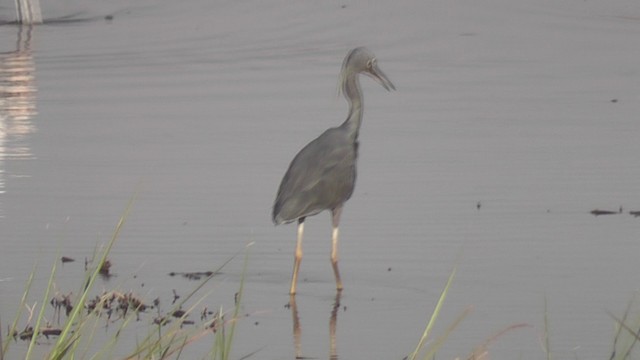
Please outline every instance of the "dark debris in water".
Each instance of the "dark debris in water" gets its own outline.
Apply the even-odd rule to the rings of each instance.
[[[106,280],[110,279],[113,275],[111,271],[113,264],[109,259],[106,259],[102,264],[99,269],[98,272],[101,277]],[[85,257],[84,265],[85,269],[85,271],[89,271],[89,265],[93,262],[91,261]]]
[[[50,301],[51,306],[54,308],[54,317],[57,317],[58,324],[60,322],[60,318],[63,308],[65,312],[65,316],[69,316],[70,312],[73,310],[72,299],[72,292],[67,293],[69,294],[56,293]]]
[[[203,271],[205,272],[171,272],[167,275],[174,277],[175,276],[181,276],[189,280],[200,280],[203,278],[214,276],[219,274],[219,272],[207,271]]]
[[[125,293],[114,291],[106,291],[101,295],[97,295],[88,301],[85,306],[88,313],[95,312],[99,315],[105,315],[108,320],[124,318],[131,312],[135,313],[137,320],[140,320],[140,313],[144,313],[149,309],[153,309],[155,306],[145,304],[141,297],[131,292]]]
[[[181,327],[201,323],[205,328],[214,332],[221,326],[225,324],[224,318],[212,311],[206,306],[199,312],[199,322],[188,318],[191,313],[181,308],[172,306],[168,311],[162,311],[160,307],[161,303],[160,298],[156,298],[149,304],[139,295],[132,292],[106,291],[88,300],[84,306],[87,314],[93,314],[105,320],[105,326],[118,321],[123,320],[130,316],[135,316],[135,321],[141,321],[143,316],[153,310],[156,314],[152,320],[154,324],[164,326],[174,321],[178,321]],[[41,328],[37,334],[31,324],[33,313],[27,321],[26,325],[22,331],[15,330],[11,335],[15,340],[30,341],[33,336],[43,336],[47,339],[61,335],[62,329],[48,324]],[[68,316],[73,308],[73,293],[64,294],[58,293],[49,301],[54,310],[54,321],[59,325],[65,321],[60,319],[61,315]],[[173,299],[181,298],[173,289]],[[246,313],[246,317],[251,315]]]
[[[174,289],[172,289],[173,295],[173,299],[172,304],[176,304],[175,303],[180,297],[180,295],[178,295],[176,290]]]
[[[134,291],[123,291],[104,289],[102,293],[86,300],[84,304],[80,305],[85,314],[104,319],[104,326],[108,328],[110,324],[134,317],[135,321],[140,321],[147,317],[152,322],[163,326],[171,322],[178,322],[179,326],[195,325],[214,332],[227,323],[223,314],[209,310],[218,306],[205,305],[197,309],[183,310],[181,306],[186,305],[179,300],[188,299],[192,294],[185,296],[181,296],[176,289],[164,289],[165,293],[162,298],[169,304],[165,310],[161,308],[161,297],[157,297],[148,301]],[[37,315],[34,308],[27,307],[29,312],[22,331],[18,329],[11,332],[9,336],[16,340],[29,341],[35,336],[36,342],[58,336],[62,333],[61,324],[65,324],[65,317],[69,317],[77,303],[77,296],[72,292],[63,292],[58,290],[48,301],[53,309],[53,316],[45,315],[46,324],[39,327],[39,331],[35,330],[33,322]],[[181,276],[189,280],[195,280],[206,279],[219,273],[212,271],[200,272],[170,272],[170,276]],[[107,281],[112,275],[113,264],[111,260],[106,260],[98,270],[99,274]],[[92,273],[91,264],[95,262],[85,258],[84,265],[85,272]],[[63,263],[74,263],[75,259],[63,255],[59,260]],[[193,310],[199,320],[189,318]],[[234,305],[239,306],[238,302],[239,298],[236,293]],[[132,277],[137,280],[137,275]],[[245,317],[251,316],[246,313]]]
[[[101,267],[100,266],[99,273],[100,275],[106,278],[110,278],[112,275],[110,271],[112,264],[110,260],[105,260]]]
[[[590,215],[591,214],[595,216],[608,215],[615,215],[624,213],[624,209],[621,205],[618,210],[609,210],[595,209],[590,211]],[[637,217],[640,217],[640,210],[632,210],[628,212],[631,216]]]
[[[590,213],[595,216],[620,214],[619,213],[618,211],[605,210],[595,209],[590,212]]]
[[[64,256],[61,257],[61,261],[64,265],[64,263],[73,262],[76,260],[70,257]]]
[[[19,339],[25,341],[30,341],[34,335],[34,330],[32,326],[26,326],[25,329],[20,332],[19,333],[16,329],[12,334],[13,339],[15,340]],[[47,326],[40,329],[39,334],[36,336],[43,335],[47,340],[51,336],[59,336],[62,332],[62,328],[56,328]]]
[[[623,208],[621,205],[618,210],[607,210],[595,209],[590,212],[591,214],[595,216],[608,215],[612,215],[619,214],[623,213]]]
[[[186,313],[187,312],[181,309],[177,309],[172,312],[171,315],[172,316],[176,318],[180,318],[184,316],[185,316]]]

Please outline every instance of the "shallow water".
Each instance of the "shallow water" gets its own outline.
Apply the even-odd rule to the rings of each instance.
[[[31,303],[39,300],[52,263],[62,254],[78,260],[61,267],[56,283],[61,292],[77,290],[85,257],[90,257],[97,245],[107,242],[130,197],[137,193],[131,212],[111,256],[117,276],[97,288],[114,286],[141,292],[149,299],[188,289],[194,284],[166,276],[170,271],[201,271],[216,268],[252,241],[243,310],[252,315],[240,323],[233,350],[237,358],[257,350],[260,359],[317,357],[400,359],[413,350],[453,266],[460,266],[436,330],[441,332],[469,305],[475,309],[446,342],[438,358],[462,357],[505,326],[522,323],[531,325],[500,337],[490,348],[493,358],[546,359],[541,346],[546,298],[553,357],[606,358],[611,352],[614,324],[607,311],[620,315],[638,288],[639,220],[626,212],[640,209],[640,123],[640,50],[640,6],[633,1],[583,2],[528,1],[363,3],[359,2],[211,2],[195,0],[188,4],[160,1],[42,4],[46,24],[30,29],[8,25],[0,26],[0,226],[3,246],[0,255],[0,314],[5,323],[15,312],[28,274],[39,264]],[[343,121],[347,104],[335,95],[338,71],[348,48],[367,45],[399,91],[389,93],[365,77],[365,111],[356,192],[343,211],[340,252],[345,288],[336,314],[333,276],[329,265],[330,223],[327,213],[308,219],[297,306],[301,332],[296,348],[288,292],[296,227],[271,225],[270,210],[279,181],[295,152],[324,130]],[[242,270],[241,255],[212,282],[211,304],[231,308]],[[595,208],[616,210],[622,205],[624,214],[595,217],[588,212]],[[0,3],[4,22],[12,20],[11,4]],[[336,316],[333,351],[330,331],[332,314]]]

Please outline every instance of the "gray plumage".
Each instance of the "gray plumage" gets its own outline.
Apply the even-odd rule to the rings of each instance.
[[[295,282],[301,255],[302,225],[306,217],[314,215],[324,210],[332,210],[334,232],[332,257],[338,290],[342,288],[337,268],[337,231],[342,206],[353,194],[356,178],[356,167],[358,148],[358,135],[363,115],[363,100],[359,80],[359,74],[369,75],[387,90],[395,90],[394,86],[378,67],[375,56],[363,46],[350,51],[344,60],[338,86],[349,103],[349,112],[347,118],[340,126],[329,129],[305,146],[293,159],[280,185],[273,208],[272,219],[275,224],[287,223],[298,220],[299,226],[298,244],[291,289],[291,293],[295,294]]]
[[[344,130],[338,127],[329,129],[302,149],[293,160],[281,183],[273,210],[273,221],[277,224],[289,222],[308,216],[314,215],[324,210],[336,208],[350,198],[353,192],[356,178],[356,163],[358,142],[349,140]]]

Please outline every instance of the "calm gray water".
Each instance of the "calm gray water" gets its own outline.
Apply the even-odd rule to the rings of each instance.
[[[365,2],[153,1],[141,0],[132,5],[127,1],[42,4],[46,24],[30,29],[7,25],[0,26],[0,313],[3,325],[15,314],[28,274],[38,265],[31,302],[39,302],[53,263],[63,254],[78,260],[62,266],[55,282],[61,292],[77,291],[85,257],[108,241],[131,196],[138,194],[111,257],[117,276],[95,288],[128,288],[149,298],[169,298],[173,288],[183,292],[195,285],[166,275],[172,271],[201,271],[216,268],[252,241],[243,310],[252,315],[240,323],[234,346],[235,359],[257,350],[260,359],[327,358],[333,350],[340,359],[400,359],[413,350],[453,266],[459,261],[458,273],[435,331],[439,335],[468,305],[475,308],[446,343],[437,358],[464,357],[493,334],[511,324],[527,323],[530,327],[512,331],[491,345],[490,354],[497,359],[545,359],[542,343],[546,300],[553,358],[609,358],[615,326],[607,311],[620,315],[639,288],[640,221],[626,212],[640,209],[640,5],[635,1],[437,1]],[[330,319],[335,293],[329,258],[331,221],[326,213],[308,219],[297,306],[301,330],[299,348],[294,345],[291,309],[286,308],[296,226],[272,226],[269,213],[279,181],[295,152],[325,129],[344,121],[347,103],[336,95],[337,74],[346,51],[361,44],[369,47],[399,91],[388,93],[365,77],[365,112],[356,192],[344,210],[341,231],[341,267],[345,287],[337,317],[334,350],[330,347]],[[242,255],[211,282],[209,304],[231,308],[242,270]],[[12,1],[0,2],[1,21],[13,21]],[[596,217],[588,213],[595,208],[616,210],[622,205],[624,214]],[[203,355],[210,346],[205,344],[193,352]],[[11,349],[18,355],[25,344],[17,343]]]

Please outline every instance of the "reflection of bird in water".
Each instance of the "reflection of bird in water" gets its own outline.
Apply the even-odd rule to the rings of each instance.
[[[302,241],[305,218],[326,210],[331,210],[333,227],[331,259],[338,291],[342,289],[337,260],[338,226],[343,205],[352,196],[356,178],[356,165],[359,129],[363,118],[363,97],[359,82],[359,74],[362,73],[370,76],[389,91],[396,88],[378,67],[375,55],[365,48],[360,47],[350,51],[343,62],[339,85],[350,106],[348,117],[340,126],[329,129],[305,146],[293,159],[280,185],[273,209],[273,220],[275,224],[287,223],[298,220],[298,234],[293,273],[290,290],[290,294],[295,294],[298,272],[302,255]]]
[[[337,327],[337,316],[340,309],[341,292],[339,290],[336,294],[330,315],[329,326],[329,343],[330,341],[329,358],[331,360],[338,360],[337,349],[337,341],[336,337]],[[295,353],[295,359],[303,359],[308,358],[302,355],[302,345],[301,341],[302,335],[302,330],[296,301],[296,297],[292,293],[289,303],[285,306],[291,309],[293,324],[293,334]],[[346,307],[344,307],[345,311]]]

